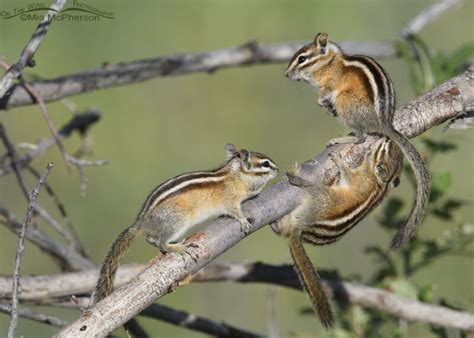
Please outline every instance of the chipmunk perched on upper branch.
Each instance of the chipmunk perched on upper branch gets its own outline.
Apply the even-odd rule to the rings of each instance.
[[[331,244],[339,239],[376,207],[391,188],[398,185],[403,162],[403,155],[399,147],[391,141],[384,138],[377,141],[360,166],[353,168],[349,167],[341,157],[339,153],[332,153],[331,157],[339,171],[339,178],[329,186],[321,182],[312,182],[300,176],[300,168],[297,164],[290,169],[287,174],[290,183],[303,189],[304,193],[302,201],[293,211],[270,225],[275,232],[289,238],[289,246],[295,269],[305,290],[309,296],[316,312],[325,327],[332,327],[334,320],[330,305],[322,287],[318,273],[313,266],[304,249],[303,242],[307,242],[317,245]]]
[[[213,170],[187,173],[173,178],[161,184],[150,193],[133,224],[122,232],[113,243],[105,257],[100,269],[100,275],[93,296],[92,304],[97,303],[112,292],[114,278],[119,262],[135,237],[143,233],[149,243],[160,248],[161,252],[178,252],[192,254],[190,250],[197,245],[192,243],[175,242],[196,225],[210,218],[222,216],[230,216],[239,221],[243,232],[248,233],[250,224],[242,211],[241,205],[243,201],[259,194],[268,181],[276,176],[278,172],[278,167],[270,158],[260,153],[247,151],[243,149],[238,151],[230,143],[226,147],[226,162],[218,168]]]
[[[339,46],[329,41],[327,33],[318,33],[313,42],[303,47],[295,53],[284,74],[292,80],[306,81],[320,90],[318,104],[329,109],[332,114],[339,117],[343,124],[352,130],[355,136],[336,139],[332,143],[361,142],[365,139],[365,134],[370,133],[380,134],[388,137],[400,147],[407,158],[415,174],[417,185],[415,202],[411,210],[408,220],[395,236],[391,244],[391,248],[398,248],[414,236],[421,222],[429,200],[430,186],[428,171],[419,153],[406,137],[394,129],[392,121],[395,109],[395,94],[391,80],[381,66],[370,57],[361,55],[346,55]]]

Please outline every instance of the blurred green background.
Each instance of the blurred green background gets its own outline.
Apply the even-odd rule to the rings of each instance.
[[[307,85],[289,81],[282,75],[286,63],[221,70],[213,74],[197,74],[152,80],[148,82],[98,91],[72,98],[79,108],[96,107],[102,112],[102,120],[90,130],[93,141],[93,159],[106,159],[112,162],[106,167],[85,169],[90,182],[86,196],[81,196],[77,171],[68,174],[57,149],[53,148],[32,164],[41,171],[48,160],[57,163],[48,180],[62,199],[79,234],[95,262],[99,263],[108,246],[121,230],[132,222],[148,192],[165,179],[182,172],[213,167],[223,161],[225,142],[269,154],[284,170],[295,161],[304,161],[322,150],[329,139],[347,132],[317,106],[314,91]],[[115,13],[115,19],[96,22],[54,22],[36,56],[37,66],[31,71],[47,79],[99,66],[105,62],[113,63],[184,52],[204,51],[239,45],[251,39],[266,43],[311,39],[317,31],[327,31],[333,40],[395,40],[404,24],[432,1],[239,1],[96,1],[90,4]],[[266,333],[266,285],[192,284],[159,300],[176,308],[259,332]],[[376,243],[388,244],[390,239],[374,222],[376,211],[335,245],[307,249],[318,268],[336,269],[344,276],[371,274],[373,262],[362,252],[366,245]],[[460,257],[442,258],[414,278],[417,284],[434,283],[436,293],[474,311],[474,276],[472,260]],[[473,182],[472,131],[446,131],[436,128],[428,132],[435,138],[456,142],[459,150],[437,158],[432,167],[436,171],[449,170],[454,178],[454,193],[459,199],[473,201]],[[467,0],[462,8],[449,12],[422,31],[421,37],[433,48],[450,51],[473,39],[474,0]],[[230,261],[262,261],[270,263],[286,263],[290,261],[286,243],[266,228],[243,241],[218,259]],[[297,312],[310,303],[302,293],[280,288],[277,292],[277,320],[281,335],[286,336],[295,331],[310,332],[319,329],[319,323],[311,316],[301,316]],[[0,118],[14,142],[36,142],[50,134],[37,106],[0,111]],[[12,19],[0,21],[0,52],[10,64],[16,59],[37,23]],[[402,105],[414,98],[406,63],[400,59],[382,59],[381,63],[392,76],[398,96],[398,105]],[[22,218],[26,204],[13,175],[0,178],[0,201]],[[22,268],[24,274],[58,273],[57,267],[33,245],[27,243]],[[0,226],[0,274],[12,274],[17,239],[10,231]],[[153,320],[140,320],[145,327],[161,337],[198,337],[202,335]],[[56,329],[20,318],[17,334],[29,337],[51,336]],[[124,262],[146,262],[158,253],[141,238],[132,248]],[[420,235],[434,238],[448,226],[437,220],[427,219]],[[48,106],[58,127],[72,116],[61,103],[52,103]],[[402,185],[391,194],[412,199],[413,191],[403,178]],[[41,309],[71,321],[78,315],[78,311]],[[75,135],[64,143],[72,153],[81,143]],[[0,336],[6,334],[9,317],[0,313]],[[459,213],[466,220],[472,222],[473,208],[471,203]],[[410,331],[412,337],[422,337],[429,334],[416,324]],[[16,7],[21,2],[0,0],[0,9]],[[43,192],[39,201],[52,211],[50,200]],[[31,188],[35,180],[28,180]]]

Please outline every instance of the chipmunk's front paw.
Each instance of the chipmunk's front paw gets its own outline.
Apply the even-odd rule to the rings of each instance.
[[[297,163],[296,163],[291,167],[290,167],[286,174],[288,178],[288,180],[290,184],[295,186],[302,187],[308,186],[312,184],[310,181],[305,178],[304,179],[301,175],[301,165]]]
[[[286,174],[287,174],[288,178],[299,176],[299,175],[301,171],[301,165],[297,162],[295,162],[288,170]]]
[[[248,219],[243,219],[240,221],[241,227],[240,226],[241,231],[245,236],[249,234],[250,232],[251,225],[253,224],[254,220],[253,218],[246,218]]]

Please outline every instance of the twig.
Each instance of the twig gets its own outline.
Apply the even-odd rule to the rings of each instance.
[[[63,159],[66,165],[68,172],[70,172],[70,166],[68,160],[66,156],[67,154],[63,144],[62,143],[60,137],[56,128],[46,105],[42,98],[30,84],[22,79],[22,84],[35,99],[38,103],[41,111],[51,133],[57,145]]]
[[[22,308],[18,310],[19,316],[49,325],[54,326],[60,328],[66,326],[67,322],[59,318],[41,313],[36,312],[28,308]],[[6,304],[0,303],[0,312],[8,314],[12,314],[12,306]]]
[[[199,246],[194,250],[198,258],[194,261],[189,257],[184,257],[176,253],[165,255],[158,258],[143,271],[128,283],[97,304],[88,312],[88,316],[79,319],[59,332],[57,337],[72,336],[88,336],[93,332],[98,335],[105,335],[117,328],[164,295],[179,281],[194,273],[240,241],[243,237],[238,222],[232,219],[219,219],[212,222],[201,232],[194,234],[191,240]],[[448,81],[399,110],[395,114],[394,124],[399,131],[408,136],[412,137],[459,114],[464,113],[466,108],[474,103],[474,92],[473,87],[474,67],[470,67],[465,73]],[[264,191],[257,197],[245,202],[243,207],[247,217],[251,217],[255,221],[251,228],[251,233],[281,217],[293,209],[300,202],[301,190],[283,181]],[[343,155],[348,154],[348,159],[360,158],[368,147],[377,139],[368,137],[365,143],[357,145],[346,144],[328,148],[314,159],[305,163],[302,167],[302,175],[312,175],[312,182],[325,182],[336,177],[337,171],[329,156],[329,152],[338,151]]]
[[[241,66],[287,62],[291,57],[306,41],[271,44],[263,44],[254,41],[235,47],[205,52],[173,55],[109,65],[47,80],[32,81],[31,85],[42,99],[46,102],[56,101],[69,96],[116,86],[140,82],[158,77],[181,75],[198,72],[212,73],[220,69]],[[354,54],[364,54],[379,58],[398,56],[392,41],[342,41],[338,43],[348,52]],[[15,85],[11,91],[11,95],[0,98],[0,110],[36,103],[35,101],[21,85]]]
[[[276,299],[277,291],[273,286],[269,286],[266,291],[267,305],[267,329],[269,338],[278,338],[279,336],[278,331],[276,307]]]
[[[86,134],[90,127],[100,119],[100,112],[96,110],[88,110],[74,115],[67,123],[63,125],[59,131],[59,135],[63,138],[68,137],[76,130],[82,135]],[[18,169],[22,169],[35,158],[50,148],[55,142],[53,137],[41,141],[31,150],[23,156],[17,159],[15,163]],[[4,164],[0,169],[0,177],[9,174],[14,171],[12,163],[7,168]]]
[[[83,257],[88,257],[87,251],[80,240],[79,236],[78,236],[72,223],[69,218],[64,205],[50,185],[46,181],[44,187],[44,188],[53,201],[59,211],[73,238],[72,238],[74,249],[80,252]],[[29,165],[27,165],[26,168],[36,179],[40,179],[40,173],[35,169]]]
[[[215,321],[182,311],[179,311],[167,306],[159,304],[153,304],[140,313],[140,315],[160,320],[182,327],[214,336],[224,338],[231,338],[235,337],[244,338],[254,338],[263,337],[261,335],[240,329],[224,323],[215,322]]]
[[[82,244],[75,234],[75,233],[65,228],[57,221],[43,208],[39,204],[35,204],[35,211],[56,231],[65,239],[75,247],[78,251],[84,251]],[[0,136],[7,150],[11,160],[11,165],[21,189],[27,201],[29,198],[28,189],[21,173],[17,165],[18,161],[18,155],[15,148],[9,138],[2,124],[0,122]]]
[[[26,231],[31,222],[32,216],[35,209],[35,204],[42,186],[53,167],[52,162],[49,162],[45,170],[38,181],[37,185],[29,195],[29,199],[26,216],[21,229],[18,242],[13,276],[12,297],[11,319],[7,337],[13,338],[15,333],[18,319],[18,298],[19,280],[21,260],[24,249],[24,243]]]
[[[463,0],[437,0],[434,4],[429,7],[425,9],[416,16],[407,24],[402,28],[401,33],[402,38],[406,39],[406,38],[419,32],[427,25],[435,20],[448,10],[453,9],[463,3]]]
[[[28,240],[53,258],[54,262],[59,264],[60,268],[63,270],[74,271],[94,268],[94,264],[86,258],[82,256],[71,247],[66,248],[63,244],[48,236],[37,227],[31,227],[26,230],[26,237]],[[22,225],[22,224],[10,211],[0,204],[0,223],[5,225],[10,230],[19,235]]]
[[[17,180],[19,184],[23,194],[28,201],[29,195],[28,190],[19,169],[17,165],[18,161],[18,156],[16,150],[14,146],[10,140],[2,123],[0,123],[0,138],[1,138],[8,155],[10,157],[11,167],[16,176]]]
[[[47,32],[49,26],[53,18],[63,7],[66,1],[67,0],[55,0],[51,6],[50,9],[36,28],[32,36],[24,48],[21,54],[13,66],[12,65],[6,73],[0,80],[0,98],[4,97],[7,92],[12,85],[14,80],[18,78],[22,73],[23,69],[27,66],[33,67],[35,63],[33,58]]]

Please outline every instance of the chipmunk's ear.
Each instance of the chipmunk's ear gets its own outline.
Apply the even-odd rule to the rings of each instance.
[[[234,144],[229,143],[225,145],[226,155],[226,161],[230,160],[233,156],[234,157],[237,152],[236,148]]]
[[[328,40],[328,34],[323,32],[324,33],[319,33],[315,36],[314,41],[314,43],[317,48],[320,52],[320,54],[325,54],[327,50]]]
[[[246,170],[250,170],[251,166],[250,157],[250,152],[244,149],[243,149],[239,151],[239,153],[241,160],[242,165]]]

